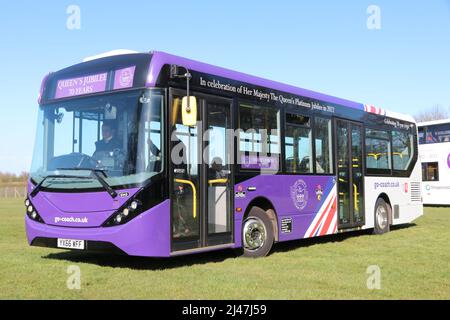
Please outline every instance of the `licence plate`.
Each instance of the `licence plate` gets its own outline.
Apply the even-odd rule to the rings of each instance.
[[[85,242],[84,240],[66,239],[62,239],[58,238],[57,241],[57,247],[60,248],[72,249],[83,250],[85,249]]]

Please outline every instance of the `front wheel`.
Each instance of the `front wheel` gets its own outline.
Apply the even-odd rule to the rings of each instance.
[[[248,216],[243,223],[242,235],[243,249],[245,257],[253,257],[253,258],[266,256],[270,251],[274,242],[274,238],[272,222],[266,212],[262,209],[258,207],[253,207],[250,211]]]
[[[376,203],[375,208],[375,221],[374,234],[383,234],[389,232],[390,230],[389,218],[390,208],[389,204],[383,199],[379,198]]]

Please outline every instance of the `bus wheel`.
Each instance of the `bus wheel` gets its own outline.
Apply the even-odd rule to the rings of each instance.
[[[258,207],[252,207],[247,218],[246,219],[243,224],[242,234],[244,257],[253,257],[253,258],[266,256],[270,251],[274,242],[273,226],[269,217],[264,210]]]
[[[376,203],[375,208],[375,221],[374,234],[382,234],[386,233],[390,231],[389,218],[390,207],[389,204],[387,204],[385,200],[381,198],[379,198]]]

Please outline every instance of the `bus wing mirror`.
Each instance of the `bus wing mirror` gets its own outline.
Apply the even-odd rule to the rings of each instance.
[[[196,97],[192,96],[186,96],[182,98],[182,122],[184,126],[194,126],[196,125],[197,117],[197,102]]]

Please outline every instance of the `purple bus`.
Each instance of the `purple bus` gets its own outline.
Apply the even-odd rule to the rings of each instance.
[[[267,256],[274,243],[371,228],[379,234],[389,231],[391,225],[409,223],[422,214],[420,167],[417,163],[417,130],[413,118],[378,108],[275,82],[160,52],[103,55],[47,75],[41,85],[36,139],[26,201],[26,231],[29,245],[78,250],[120,253],[133,256],[164,257],[229,248],[237,249],[247,257]]]

